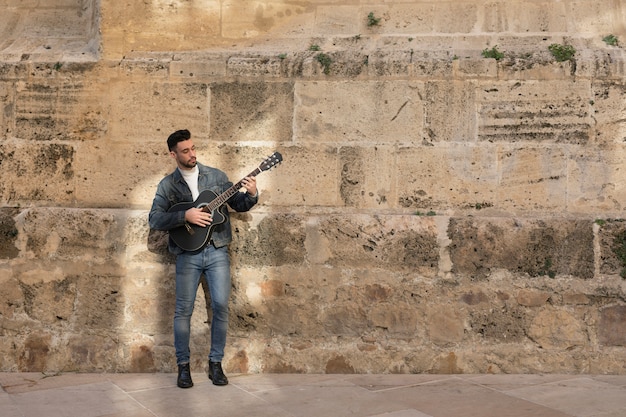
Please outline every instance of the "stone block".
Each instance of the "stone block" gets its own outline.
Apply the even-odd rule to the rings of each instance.
[[[427,142],[473,142],[476,135],[476,127],[477,121],[475,111],[477,85],[471,81],[455,81],[434,81],[426,83],[424,94],[424,126],[423,139]]]
[[[617,275],[626,276],[626,224],[623,219],[610,219],[606,220],[598,219],[601,225],[598,230],[600,257],[600,273],[608,275]]]
[[[348,207],[382,209],[396,207],[396,177],[393,172],[386,168],[395,165],[394,148],[387,146],[377,146],[370,148],[352,146],[340,148],[338,157],[341,170],[340,195],[344,206]]]
[[[623,22],[618,13],[610,13],[611,10],[615,10],[615,3],[610,0],[581,0],[579,1],[573,1],[567,4],[567,28],[568,32],[588,35],[605,36],[612,33],[616,33],[624,29]]]
[[[132,346],[130,354],[130,372],[156,372],[155,356],[153,348],[155,347],[149,343],[147,344],[136,344]]]
[[[38,7],[30,9],[25,13],[20,13],[20,18],[17,29],[25,36],[42,38],[49,37],[53,38],[58,37],[69,37],[80,38],[86,36],[85,29],[87,26],[86,18],[90,17],[89,14],[83,15],[75,3],[72,8],[67,8],[56,6],[49,8],[42,8]]]
[[[121,241],[124,224],[124,217],[118,217],[120,213],[103,210],[77,210],[58,208],[35,208],[22,211],[17,227],[20,250],[24,254],[28,253],[39,259],[53,259],[57,262],[68,262],[102,264],[109,264],[115,266],[124,250],[124,245]],[[68,266],[67,274],[72,269]]]
[[[233,82],[211,84],[210,89],[210,137],[215,140],[226,141],[286,141],[292,137],[292,120],[294,108],[294,101],[293,84],[289,82],[284,83],[252,82],[247,83]]]
[[[449,54],[441,55],[437,54],[433,56],[428,53],[412,53],[411,59],[410,74],[411,76],[430,80],[439,78],[443,79],[453,77],[454,65],[455,56]]]
[[[512,4],[506,3],[502,3],[507,24],[504,31],[508,31],[522,34],[529,33],[560,33],[568,31],[568,25],[566,17],[568,12],[566,3],[545,1],[521,1]]]
[[[481,219],[469,219],[451,218],[448,233],[451,240],[449,247],[451,259],[453,263],[453,273],[470,276],[476,279],[483,279],[498,269],[504,269],[514,273],[535,277],[542,276],[556,277],[562,275],[570,275],[579,279],[588,279],[594,276],[593,232],[591,222],[582,220],[534,220],[485,218]]]
[[[5,106],[14,103],[15,86],[15,82],[29,73],[30,68],[30,64],[26,62],[12,62],[11,59],[4,59],[4,56],[0,64],[0,79],[2,83],[1,91],[5,100]],[[11,107],[11,112],[7,112],[5,116],[12,114],[13,109]]]
[[[589,341],[589,337],[586,331],[586,326],[583,321],[567,311],[552,311],[549,309],[544,309],[535,316],[528,330],[528,337],[544,349],[549,350],[573,349],[573,348],[586,345]]]
[[[398,149],[396,153],[396,165],[394,175],[397,179],[398,207],[416,209],[422,214],[432,211],[438,214],[452,207],[460,207],[493,206],[496,200],[497,184],[497,156],[492,149],[472,145],[453,144],[441,146],[407,147]]]
[[[259,329],[261,331],[269,331],[269,334],[293,335],[298,334],[308,338],[324,332],[322,325],[317,317],[320,312],[315,307],[305,305],[301,303],[295,304],[289,300],[275,299],[277,300],[268,300],[264,303],[264,307],[261,311],[261,316],[267,324]],[[295,310],[293,306],[298,306]]]
[[[185,128],[189,129],[196,137],[207,137],[209,115],[208,102],[208,86],[203,83],[178,83],[142,81],[128,82],[121,80],[111,80],[107,86],[106,112],[109,116],[109,123],[108,136],[113,141],[142,143],[148,140],[166,140],[168,135],[175,130]]]
[[[38,3],[29,1],[24,1],[9,5],[3,5],[3,16],[0,20],[6,19],[7,24],[0,24],[4,29],[0,32],[3,40],[1,55],[12,60],[28,59],[32,58],[42,62],[59,62],[63,57],[70,58],[86,58],[84,54],[74,52],[82,49],[84,53],[98,32],[93,29],[93,22],[97,8],[94,1],[79,3],[72,1],[52,1],[42,5]],[[87,52],[89,60],[93,58],[93,52]]]
[[[414,53],[411,51],[373,51],[367,58],[367,73],[373,76],[408,76],[412,67],[412,61]]]
[[[199,54],[195,55],[191,54],[176,54],[169,65],[169,74],[171,79],[204,79],[214,77],[226,76],[227,59],[220,54],[205,55]]]
[[[40,331],[38,332],[34,332],[28,335],[24,342],[18,358],[17,359],[18,370],[21,372],[43,372],[49,369],[48,367],[49,355],[51,353],[52,343],[52,335]]]
[[[471,79],[475,78],[484,79],[497,79],[499,72],[498,62],[494,59],[481,57],[480,58],[471,55],[454,61],[453,74],[458,76],[458,78],[467,78]]]
[[[473,31],[478,22],[478,5],[471,2],[438,2],[433,4],[434,9],[433,14],[433,32],[438,33],[469,33]]]
[[[352,303],[334,303],[319,313],[321,314],[320,320],[323,326],[323,331],[328,334],[343,337],[353,337],[361,335],[369,329],[371,325],[369,321],[367,312],[362,308]]]
[[[626,306],[622,305],[617,305],[613,306],[608,306],[600,310],[600,316],[598,326],[598,337],[601,344],[605,346],[626,346],[626,329],[625,325],[626,321]]]
[[[258,76],[279,78],[283,73],[283,61],[280,57],[273,55],[275,56],[245,57],[232,57],[228,59],[227,66],[227,71],[230,76],[244,76],[253,77]]]
[[[565,293],[567,294],[563,294],[563,303],[565,304],[580,305],[587,305],[591,303],[591,299],[590,298],[587,294],[573,293]]]
[[[420,312],[416,306],[407,303],[397,302],[391,303],[376,303],[371,306],[368,313],[368,318],[373,328],[382,329],[386,334],[401,338],[414,338],[416,335]]]
[[[5,127],[0,132],[0,140],[5,141],[8,135],[13,135],[15,130],[14,119],[14,109],[15,105],[14,92],[14,84],[11,82],[0,82],[0,101],[2,105],[0,113],[0,126]],[[5,77],[0,68],[0,79],[4,79]]]
[[[600,81],[592,84],[592,95],[590,103],[592,114],[597,123],[595,128],[596,134],[595,140],[600,144],[605,145],[609,145],[613,143],[626,143],[626,121],[622,118],[615,118],[614,114],[622,114],[626,113],[626,83],[622,82],[614,82]]]
[[[280,36],[307,36],[315,22],[314,17],[315,9],[307,4],[265,1],[229,0],[221,6],[221,36],[227,39],[246,39],[253,38],[270,33]]]
[[[117,308],[123,308],[126,312],[124,317],[115,316],[109,325],[114,326],[120,334],[154,335],[165,334],[171,335],[173,323],[175,300],[175,272],[173,267],[155,268],[148,263],[139,263],[129,264],[127,271],[127,279],[118,283],[119,288],[113,288],[109,282],[113,283],[113,277],[100,277],[106,289],[102,290],[96,290],[88,289],[84,290],[83,302],[87,305],[98,300],[90,298],[106,299]],[[203,327],[207,317],[207,306],[203,286],[197,291],[195,314],[193,318],[193,325]],[[106,311],[95,326],[99,326],[101,321],[107,322]],[[101,313],[91,312],[90,316]],[[115,311],[110,313],[116,315]]]
[[[133,53],[129,54],[121,61],[117,75],[123,77],[128,80],[137,80],[146,82],[151,79],[155,82],[163,82],[167,80],[170,74],[171,53],[151,53],[146,52],[142,53]]]
[[[459,296],[459,301],[470,306],[474,306],[490,302],[489,296],[483,291],[479,289],[475,290],[471,289],[469,292],[465,292]]]
[[[356,82],[352,81],[332,82],[302,82],[297,84],[295,95],[298,104],[294,110],[294,140],[301,142],[331,142],[335,143],[352,142],[396,143],[421,141],[421,136],[424,105],[420,96],[421,85],[408,81],[392,81],[382,82],[372,81]]]
[[[75,199],[75,172],[73,166],[75,159],[75,147],[69,144],[51,143],[5,142],[0,145],[0,175],[3,179],[0,189],[0,197],[3,201],[26,202],[35,201],[41,204],[46,201],[56,201],[61,204],[67,204]]]
[[[404,271],[408,269],[420,274],[431,276],[435,274],[438,268],[439,254],[436,225],[432,219],[413,215],[403,216],[376,216],[356,215],[346,216],[330,215],[320,222],[322,241],[328,242],[330,254],[326,263],[338,267],[343,267],[349,265],[357,265],[361,268],[383,268],[390,271]]]
[[[368,55],[362,52],[342,51],[334,52],[316,52],[313,56],[313,73],[309,76],[323,77],[328,76],[337,77],[354,78],[358,77],[362,74],[367,73],[368,61]]]
[[[497,207],[509,210],[521,210],[525,211],[544,210],[561,212],[567,209],[569,195],[568,190],[568,155],[562,147],[547,146],[543,147],[535,146],[513,147],[506,146],[498,149],[499,180],[496,192]]]
[[[518,293],[516,298],[519,305],[529,307],[539,307],[544,306],[551,296],[551,294],[543,291],[535,291],[531,290],[521,289]]]
[[[156,191],[156,187],[160,180],[175,169],[175,163],[167,152],[166,139],[170,132],[164,133],[159,136],[159,143],[149,140],[145,146],[138,146],[132,142],[120,143],[111,143],[104,147],[87,145],[91,150],[81,152],[81,158],[75,161],[72,166],[75,171],[81,173],[76,179],[75,199],[82,206],[119,207],[150,207]]]
[[[121,55],[130,50],[141,51],[169,50],[170,51],[196,49],[204,49],[209,41],[220,35],[220,2],[216,0],[202,0],[191,2],[180,2],[168,4],[162,2],[152,3],[120,3],[116,1],[104,1],[101,6],[102,24],[102,37],[106,44],[116,44],[116,39],[122,42],[122,49],[114,52]],[[105,47],[105,53],[111,54],[115,51],[107,51]]]
[[[622,216],[626,199],[626,185],[622,179],[623,175],[622,171],[626,160],[626,149],[623,144],[606,144],[601,151],[597,148],[581,150],[572,154],[568,163],[567,186],[567,210],[572,212],[587,213],[594,216],[601,212],[605,213],[605,216],[609,216],[613,213],[618,216]]]
[[[78,297],[77,278],[68,276],[58,267],[50,271],[50,265],[37,265],[36,263],[28,268],[16,271],[17,279],[20,283],[23,295],[16,302],[23,305],[23,312],[32,320],[37,322],[46,327],[61,329],[71,323],[74,317],[75,304]]]
[[[430,340],[437,345],[444,345],[452,343],[458,343],[462,341],[464,337],[464,321],[466,318],[464,314],[460,311],[447,308],[437,308],[430,312],[427,320],[428,326],[428,335]]]
[[[108,122],[101,104],[97,97],[98,93],[95,86],[90,84],[84,77],[85,74],[74,75],[71,80],[61,73],[58,77],[41,74],[45,76],[28,83],[19,82],[16,87],[13,106],[15,121],[15,135],[20,138],[31,140],[49,141],[54,140],[91,140],[101,138],[108,126]],[[44,65],[45,69],[41,73],[47,73],[54,70],[52,65]]]
[[[367,22],[367,16],[358,5],[336,5],[320,5],[316,7],[315,20],[315,29],[317,33],[322,33],[330,35],[355,35],[363,32],[364,28],[363,22]]]
[[[385,8],[378,6],[367,9],[363,7],[363,12],[364,16],[363,21],[367,22],[368,9],[373,11],[375,17],[381,18],[380,27],[380,32],[387,34],[432,34],[434,27],[436,14],[439,10],[436,3],[426,2],[414,2],[411,4],[391,3]],[[365,34],[365,28],[361,31]],[[367,27],[367,23],[363,26]]]
[[[478,141],[522,141],[585,144],[590,140],[592,121],[589,107],[590,97],[590,86],[588,82],[578,80],[572,81],[537,82],[533,81],[524,82],[516,81],[489,83],[482,83],[477,93],[477,112],[479,117],[478,134]]]
[[[276,171],[272,172],[270,179],[260,179],[262,185],[267,184],[266,188],[262,189],[260,198],[277,207],[286,206],[293,207],[295,200],[307,205],[322,207],[333,207],[341,202],[339,185],[335,179],[340,176],[340,168],[338,164],[338,148],[323,143],[319,145],[307,144],[279,148],[285,160]]]
[[[55,355],[50,355],[57,363],[49,367],[53,370],[65,366],[70,370],[83,369],[87,372],[118,372],[122,369],[126,369],[123,364],[119,354],[120,348],[120,340],[105,334],[86,332],[66,335],[55,349]]]
[[[492,32],[496,33],[509,31],[509,20],[507,14],[507,8],[511,5],[509,4],[500,2],[486,3],[478,10],[479,18],[482,21],[481,28],[483,32]]]
[[[0,208],[0,259],[9,259],[17,257],[19,253],[18,248],[16,247],[18,232],[15,217],[19,212],[19,209],[15,208]]]
[[[276,214],[271,216],[259,214],[254,214],[254,222],[250,221],[250,215],[237,215],[240,220],[235,231],[237,238],[231,246],[231,253],[236,254],[238,260],[246,265],[263,266],[279,266],[289,264],[300,265],[304,263],[306,258],[305,245],[306,233],[304,225],[304,219],[300,216],[292,214]],[[241,221],[243,217],[248,217],[248,222]]]
[[[473,333],[481,336],[481,338],[487,341],[499,343],[520,343],[526,340],[526,329],[530,318],[525,311],[517,306],[508,306],[506,304],[498,308],[493,308],[488,310],[480,309],[470,312],[468,320]]]
[[[330,374],[353,374],[357,373],[353,366],[351,364],[349,360],[342,355],[338,355],[328,360],[325,367],[325,373]]]

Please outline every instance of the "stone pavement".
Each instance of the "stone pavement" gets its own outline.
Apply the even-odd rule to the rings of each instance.
[[[5,417],[173,417],[202,416],[221,417],[353,416],[388,417],[563,417],[567,416],[594,417],[626,417],[626,376],[564,375],[321,375],[276,374],[230,375],[230,385],[223,387],[213,386],[204,374],[193,373],[194,388],[183,390],[175,386],[176,374],[72,374],[46,375],[38,373],[0,373],[0,416]]]

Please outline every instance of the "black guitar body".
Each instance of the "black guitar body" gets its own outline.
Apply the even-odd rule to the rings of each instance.
[[[212,219],[212,223],[207,227],[203,227],[188,223],[184,226],[169,230],[170,236],[179,247],[186,251],[195,251],[204,247],[210,240],[215,227],[225,222],[226,218],[225,210],[227,210],[226,206],[223,205],[211,211]],[[219,196],[210,190],[204,190],[194,202],[186,202],[173,205],[167,212],[185,211],[192,207],[203,209]]]

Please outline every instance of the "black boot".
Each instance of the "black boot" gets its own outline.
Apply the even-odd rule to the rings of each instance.
[[[178,387],[183,388],[189,388],[193,386],[193,382],[191,376],[189,363],[178,365],[178,376],[177,383]]]
[[[208,377],[212,381],[214,385],[228,385],[228,379],[224,374],[221,366],[221,362],[214,362],[210,361],[209,364]]]

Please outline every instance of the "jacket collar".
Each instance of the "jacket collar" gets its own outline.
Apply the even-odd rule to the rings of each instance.
[[[176,167],[176,169],[172,172],[173,180],[177,182],[185,181],[178,167]],[[205,171],[206,167],[200,163],[198,161],[197,165],[199,170],[199,174],[201,174]]]

